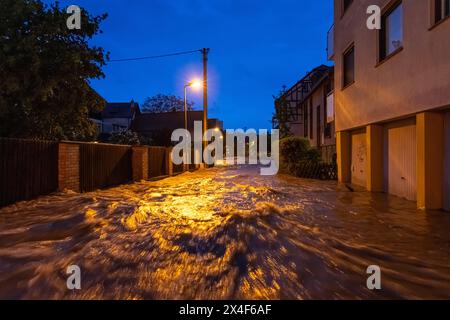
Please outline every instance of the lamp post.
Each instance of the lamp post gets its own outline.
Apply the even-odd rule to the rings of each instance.
[[[190,87],[197,89],[201,87],[202,86],[202,82],[197,80],[193,80],[195,81],[191,81],[184,85],[184,115],[185,125],[185,129],[188,130],[187,117],[187,88]]]
[[[188,110],[187,101],[187,88],[190,87],[194,88],[195,89],[200,88],[202,84],[200,81],[196,80],[186,83],[184,87],[184,124],[185,130],[188,130],[188,119],[187,115]],[[187,155],[185,155],[185,170],[187,166]]]
[[[192,85],[190,81],[189,83],[184,86],[184,126],[185,130],[188,130],[187,125],[187,88],[191,86]]]

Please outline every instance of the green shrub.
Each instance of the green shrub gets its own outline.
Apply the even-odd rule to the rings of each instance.
[[[304,138],[294,137],[286,137],[288,138],[281,139],[279,144],[280,148],[280,154],[284,161],[288,163],[292,163],[301,160],[306,159],[308,151],[311,149],[309,140]]]
[[[286,172],[294,175],[298,175],[299,171],[299,167],[303,168],[305,163],[319,163],[321,160],[321,155],[319,150],[315,148],[312,148],[308,139],[300,137],[288,137],[280,140],[280,166],[281,172]]]
[[[307,160],[315,162],[320,162],[321,160],[321,155],[320,151],[316,148],[311,148],[307,151],[306,155],[306,159],[304,160]]]

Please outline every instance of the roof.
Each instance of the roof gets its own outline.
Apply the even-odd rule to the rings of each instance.
[[[135,102],[132,100],[131,102],[119,103],[107,103],[105,107],[102,111],[101,113],[101,117],[102,119],[119,118],[126,118],[131,119],[133,118],[135,114],[139,114],[140,113],[139,104]]]
[[[279,99],[285,98],[295,92],[301,92],[300,96],[297,100],[304,100],[306,96],[313,92],[317,87],[330,73],[334,72],[334,67],[324,65],[320,65],[309,72],[284,93]]]

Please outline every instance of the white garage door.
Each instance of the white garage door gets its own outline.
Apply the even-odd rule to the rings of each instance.
[[[444,171],[444,209],[448,211],[450,211],[450,111],[446,113],[445,118],[445,155],[444,162],[445,160]]]
[[[366,187],[366,161],[367,153],[366,138],[366,134],[362,132],[363,133],[353,133],[351,143],[352,147],[351,170],[351,183],[359,186]]]
[[[410,123],[400,126],[387,128],[387,176],[388,183],[387,188],[388,193],[411,200],[415,201],[417,197],[416,184],[417,186],[416,161],[416,127],[414,123]]]

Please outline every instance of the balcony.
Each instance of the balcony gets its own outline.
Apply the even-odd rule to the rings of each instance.
[[[329,60],[333,60],[334,56],[334,25],[332,25],[327,34],[327,59]]]

